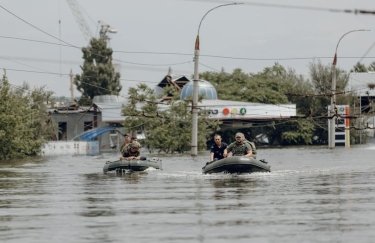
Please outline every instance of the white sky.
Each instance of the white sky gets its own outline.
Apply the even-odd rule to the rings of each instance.
[[[369,32],[355,32],[343,37],[338,49],[338,67],[348,71],[375,44],[375,15],[356,15],[352,13],[335,13],[326,9],[357,9],[375,11],[375,0],[243,0],[243,5],[221,7],[210,12],[204,20],[200,29],[201,51],[199,71],[219,71],[223,68],[229,73],[235,68],[240,68],[245,72],[257,73],[277,62],[286,67],[294,69],[297,73],[308,77],[308,66],[310,62],[320,59],[323,64],[331,64],[338,41],[343,34],[353,29],[373,29]],[[77,0],[82,15],[94,33],[98,32],[98,21],[102,20],[119,32],[111,35],[110,45],[115,52],[113,56],[119,67],[123,88],[122,95],[127,96],[127,88],[143,81],[152,87],[163,78],[171,67],[174,74],[182,74],[190,77],[193,73],[193,63],[194,43],[200,20],[207,11],[216,6],[231,1],[187,0]],[[83,62],[81,49],[17,39],[18,38],[47,42],[58,43],[51,35],[77,46],[85,46],[87,43],[70,9],[66,0],[0,0],[0,21],[1,25],[0,42],[0,69],[7,69],[7,75],[12,85],[20,85],[25,81],[32,87],[44,86],[58,95],[70,96],[68,72],[81,73],[79,65]],[[261,7],[252,3],[275,4],[321,8],[321,10],[275,7]],[[362,61],[367,65],[375,60],[375,46]],[[204,55],[227,57],[233,58],[208,57]],[[33,25],[26,24],[21,19]],[[133,52],[147,52],[142,54]]]

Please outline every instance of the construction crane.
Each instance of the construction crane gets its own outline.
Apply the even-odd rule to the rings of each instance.
[[[89,27],[89,26],[84,17],[82,16],[78,2],[75,0],[67,0],[67,2],[73,14],[75,19],[78,24],[81,31],[84,37],[87,42],[89,41],[94,37],[93,33]],[[98,23],[100,26],[99,37],[102,38],[107,41],[110,39],[107,34],[110,33],[117,33],[117,30],[113,29],[111,26],[100,20]]]
[[[101,28],[99,32],[99,37],[107,41],[110,39],[107,34],[108,33],[117,33],[117,30],[112,28],[111,26],[107,24],[103,21],[100,20],[99,23],[101,27]]]
[[[73,14],[75,19],[78,24],[81,31],[86,41],[89,42],[92,37],[94,36],[86,21],[83,17],[80,10],[79,6],[76,0],[66,0]]]
[[[72,12],[75,19],[78,24],[81,31],[87,43],[94,37],[93,33],[90,28],[84,17],[82,16],[78,2],[75,0],[66,0]],[[103,39],[108,43],[109,39],[110,39],[107,34],[110,33],[117,33],[117,30],[114,29],[109,25],[102,21],[98,21],[98,25],[99,24],[101,28],[99,34],[99,38]],[[74,91],[73,86],[74,76],[72,71],[71,70],[70,77],[70,84],[71,100],[74,101]],[[94,61],[95,63],[95,58]]]

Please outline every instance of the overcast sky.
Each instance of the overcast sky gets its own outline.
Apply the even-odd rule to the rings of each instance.
[[[293,69],[299,74],[309,77],[308,70],[309,63],[320,60],[324,64],[330,64],[340,37],[346,32],[357,29],[373,29],[369,32],[353,32],[343,38],[338,49],[338,67],[348,71],[366,54],[363,63],[368,64],[375,61],[375,47],[368,51],[375,44],[375,15],[367,15],[330,11],[334,10],[364,10],[375,11],[375,0],[243,0],[241,5],[221,7],[210,12],[203,21],[200,31],[201,49],[199,72],[223,70],[230,72],[237,67],[248,73],[256,73],[278,62],[284,66]],[[173,74],[180,74],[190,77],[193,73],[193,63],[194,43],[200,21],[206,12],[214,7],[232,1],[184,0],[77,0],[81,15],[87,24],[87,28],[97,37],[99,28],[98,21],[103,21],[119,32],[110,35],[110,45],[114,51],[114,61],[119,68],[123,87],[122,95],[127,96],[127,88],[142,82],[154,87],[167,73],[168,67],[172,68]],[[80,48],[66,46],[66,43],[79,47],[86,46],[88,42],[85,38],[66,0],[0,0],[0,21],[1,25],[0,42],[0,69],[6,69],[8,78],[13,85],[20,85],[25,81],[32,87],[44,86],[58,95],[70,96],[69,85],[69,72],[79,73],[82,62],[82,53]],[[60,45],[59,38],[65,42]],[[257,3],[266,4],[262,6]]]

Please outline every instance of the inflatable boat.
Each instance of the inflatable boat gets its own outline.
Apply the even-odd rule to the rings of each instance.
[[[104,166],[103,168],[103,172],[106,173],[110,171],[122,172],[127,171],[131,172],[134,171],[143,171],[149,168],[160,169],[161,169],[161,160],[157,158],[142,158],[142,156],[140,160],[125,160],[125,159],[113,161],[107,161]]]
[[[238,174],[258,172],[270,172],[270,165],[266,161],[242,156],[232,156],[219,160],[212,161],[207,163],[202,169],[203,174],[219,173],[231,173]]]

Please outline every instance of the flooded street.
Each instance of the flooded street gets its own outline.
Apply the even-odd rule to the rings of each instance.
[[[0,162],[0,242],[59,242],[192,242],[370,242],[374,242],[375,234],[375,147],[363,146],[349,149],[341,148],[330,150],[325,147],[310,147],[275,149],[258,149],[258,159],[265,158],[271,166],[271,173],[257,173],[246,175],[230,175],[226,174],[202,175],[201,169],[208,157],[208,152],[192,159],[189,155],[162,157],[163,170],[150,170],[146,172],[120,175],[102,173],[104,162],[118,157],[114,153],[96,157],[82,156],[70,156],[50,157],[38,161]]]

